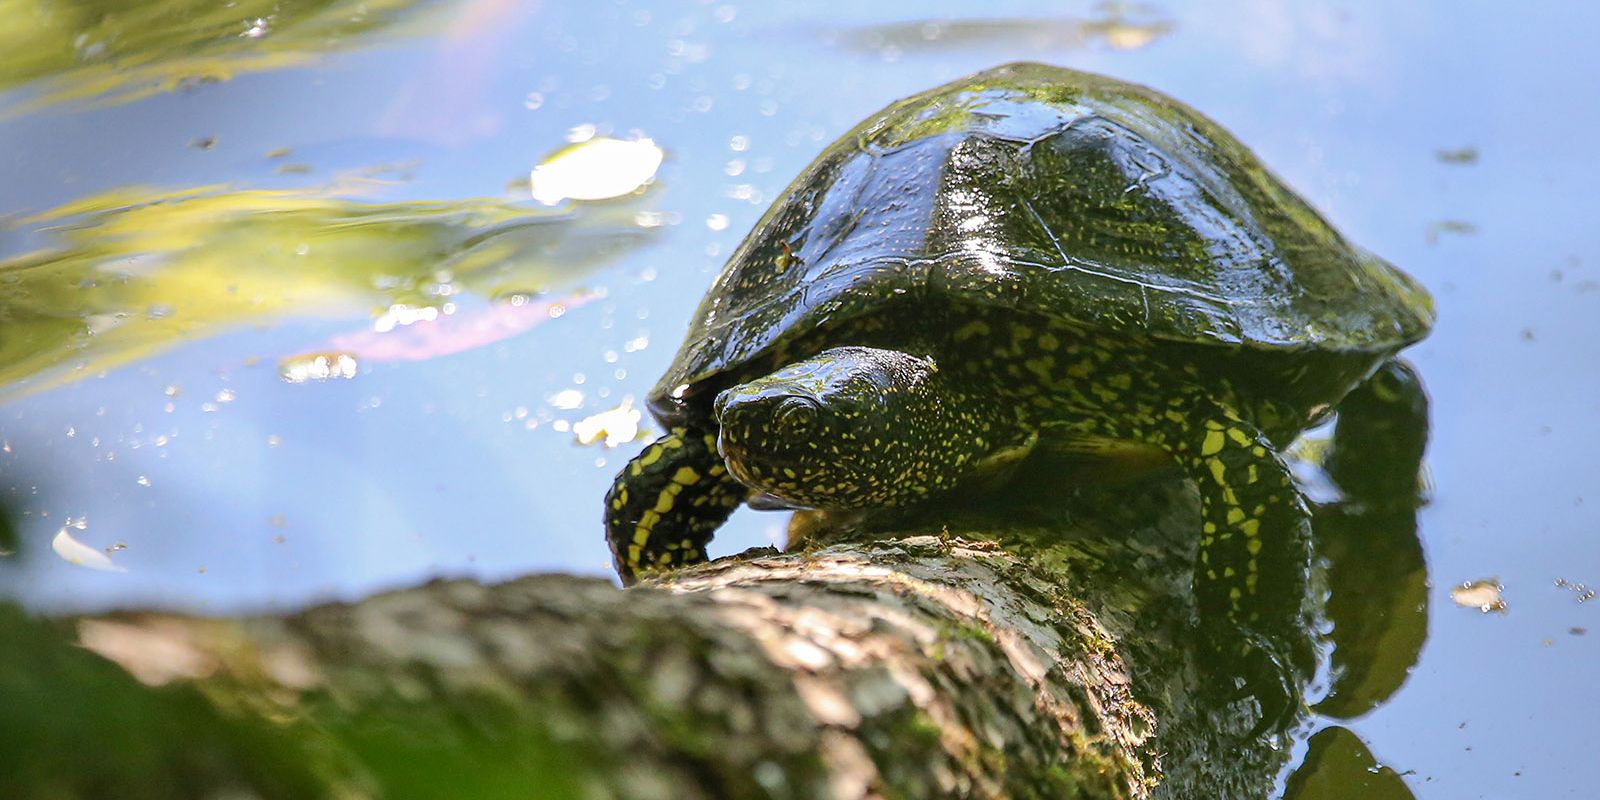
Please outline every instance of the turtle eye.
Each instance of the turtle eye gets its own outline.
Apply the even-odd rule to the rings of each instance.
[[[774,422],[787,431],[794,432],[802,431],[812,426],[818,418],[819,411],[815,403],[807,399],[799,397],[788,397],[780,403],[774,413]]]

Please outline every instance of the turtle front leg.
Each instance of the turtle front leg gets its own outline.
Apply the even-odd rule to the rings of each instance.
[[[716,434],[707,428],[675,428],[649,446],[620,471],[605,499],[606,534],[617,573],[625,585],[632,585],[642,573],[706,561],[705,548],[718,528],[749,493],[747,488],[729,475],[716,446]]]

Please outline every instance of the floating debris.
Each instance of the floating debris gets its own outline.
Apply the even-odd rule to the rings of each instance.
[[[1437,160],[1443,163],[1455,165],[1472,165],[1477,163],[1479,159],[1479,152],[1476,147],[1468,146],[1463,148],[1448,149],[1442,148],[1435,151],[1435,156]]]
[[[57,555],[69,563],[95,570],[110,572],[126,572],[125,568],[114,563],[108,554],[99,549],[87,545],[73,537],[66,526],[62,526],[52,541],[52,548]]]
[[[1461,220],[1441,220],[1429,223],[1426,234],[1427,242],[1431,245],[1437,243],[1442,235],[1448,234],[1453,235],[1475,235],[1478,231],[1477,226],[1473,223]]]
[[[634,440],[639,436],[640,428],[641,412],[633,407],[632,397],[624,399],[618,407],[591,416],[572,424],[572,430],[580,444],[588,445],[603,440],[606,447],[611,448]]]
[[[1484,613],[1506,613],[1509,609],[1503,597],[1504,588],[1495,577],[1463,583],[1451,589],[1452,600],[1459,606],[1477,609]]]
[[[354,357],[346,353],[324,353],[292,356],[282,359],[279,363],[279,375],[284,382],[296,384],[312,381],[323,381],[335,378],[354,378],[358,370],[358,363]]]
[[[584,393],[576,389],[566,389],[548,397],[547,401],[552,407],[563,410],[571,410],[579,408],[584,402]]]
[[[639,190],[651,181],[663,160],[664,152],[649,138],[626,140],[597,136],[584,139],[555,152],[533,169],[530,176],[530,188],[533,199],[545,205],[555,205],[565,200],[604,200],[623,196]]]

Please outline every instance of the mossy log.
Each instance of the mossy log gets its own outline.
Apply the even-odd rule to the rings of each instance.
[[[981,515],[954,502],[907,519],[802,516],[792,552],[754,551],[621,589],[603,579],[542,574],[495,585],[455,579],[283,615],[220,620],[145,611],[42,621],[0,607],[6,652],[0,671],[0,796],[66,798],[260,797],[703,798],[1035,797],[1039,798],[1260,797],[1272,792],[1289,755],[1271,739],[1246,735],[1255,718],[1253,702],[1205,703],[1189,587],[1197,498],[1174,473],[1054,489],[1045,508],[1037,485],[1016,489],[1013,502],[986,502]]]

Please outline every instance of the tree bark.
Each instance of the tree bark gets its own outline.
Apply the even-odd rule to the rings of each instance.
[[[1267,739],[1249,736],[1253,704],[1212,702],[1199,676],[1189,585],[1198,505],[1191,488],[1172,472],[1071,487],[1071,472],[1054,471],[1048,488],[1024,481],[979,512],[956,501],[906,517],[800,517],[790,554],[756,551],[656,578],[627,591],[601,580],[544,574],[489,586],[455,579],[286,615],[228,619],[141,612],[38,622],[0,608],[0,629],[11,644],[0,682],[0,797],[44,797],[1029,798],[1261,797],[1270,792],[1287,756]]]

